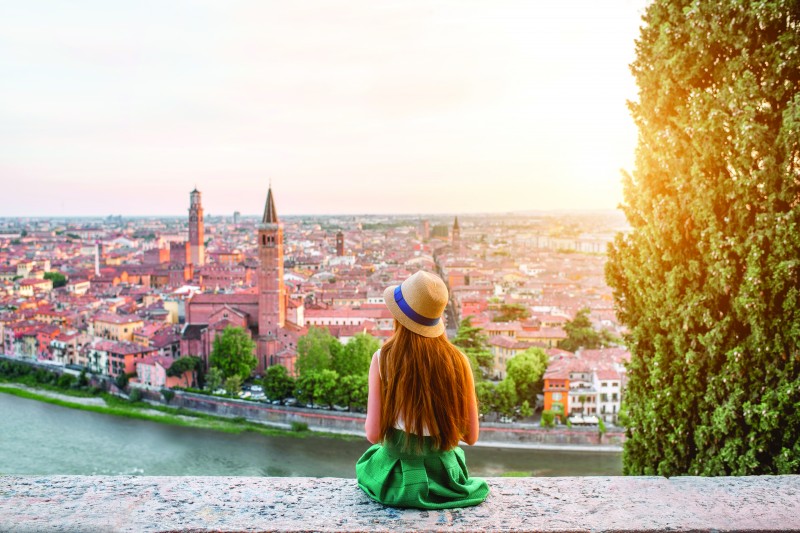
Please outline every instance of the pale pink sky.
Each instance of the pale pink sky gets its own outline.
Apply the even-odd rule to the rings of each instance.
[[[636,132],[624,101],[636,98],[636,88],[628,69],[646,1],[416,1],[141,1],[4,1],[0,48],[0,216],[183,214],[188,207],[188,192],[196,185],[202,192],[207,214],[259,213],[271,178],[281,214],[488,212],[543,209],[613,209],[621,202],[620,169],[632,169]]]

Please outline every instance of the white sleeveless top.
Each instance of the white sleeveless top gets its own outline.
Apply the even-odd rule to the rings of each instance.
[[[395,423],[394,428],[405,432],[406,431],[403,418],[401,414],[398,414],[398,417]],[[378,364],[378,370],[379,378],[381,378],[380,369],[380,359],[381,351],[382,350],[378,349],[373,356],[376,360]],[[430,436],[430,431],[425,425],[423,428],[423,436]]]

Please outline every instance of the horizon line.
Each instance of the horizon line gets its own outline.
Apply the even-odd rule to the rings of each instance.
[[[449,212],[427,213],[312,213],[284,214],[279,218],[314,217],[355,217],[359,216],[372,217],[425,217],[448,216],[478,216],[497,215],[518,216],[544,214],[562,214],[617,213],[624,214],[620,206],[616,208],[573,208],[551,209],[538,209],[519,211],[475,212]],[[67,215],[0,215],[0,220],[19,219],[48,219],[71,218],[107,218],[111,217],[134,218],[188,218],[186,214],[121,214],[112,213],[100,215],[96,214],[90,215],[71,214]],[[210,217],[232,217],[234,213],[224,214],[209,213],[205,215],[204,219]],[[241,218],[261,217],[257,212],[248,214],[240,213]]]

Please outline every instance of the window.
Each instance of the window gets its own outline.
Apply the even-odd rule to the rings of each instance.
[[[562,394],[560,393],[553,393],[552,396],[552,400],[555,401],[560,401],[562,398]]]
[[[607,388],[608,384],[607,382],[603,382],[602,381],[601,386],[605,388],[606,386]]]

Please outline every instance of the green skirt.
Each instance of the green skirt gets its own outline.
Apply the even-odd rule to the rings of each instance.
[[[432,449],[430,437],[422,437],[422,452],[415,452],[419,437],[396,430],[386,437],[383,443],[371,446],[356,463],[356,475],[359,486],[373,499],[388,506],[407,508],[434,509],[456,508],[478,505],[488,496],[489,489],[484,479],[469,477],[463,451],[459,447],[446,451]],[[403,451],[404,438],[408,434],[410,451]]]

